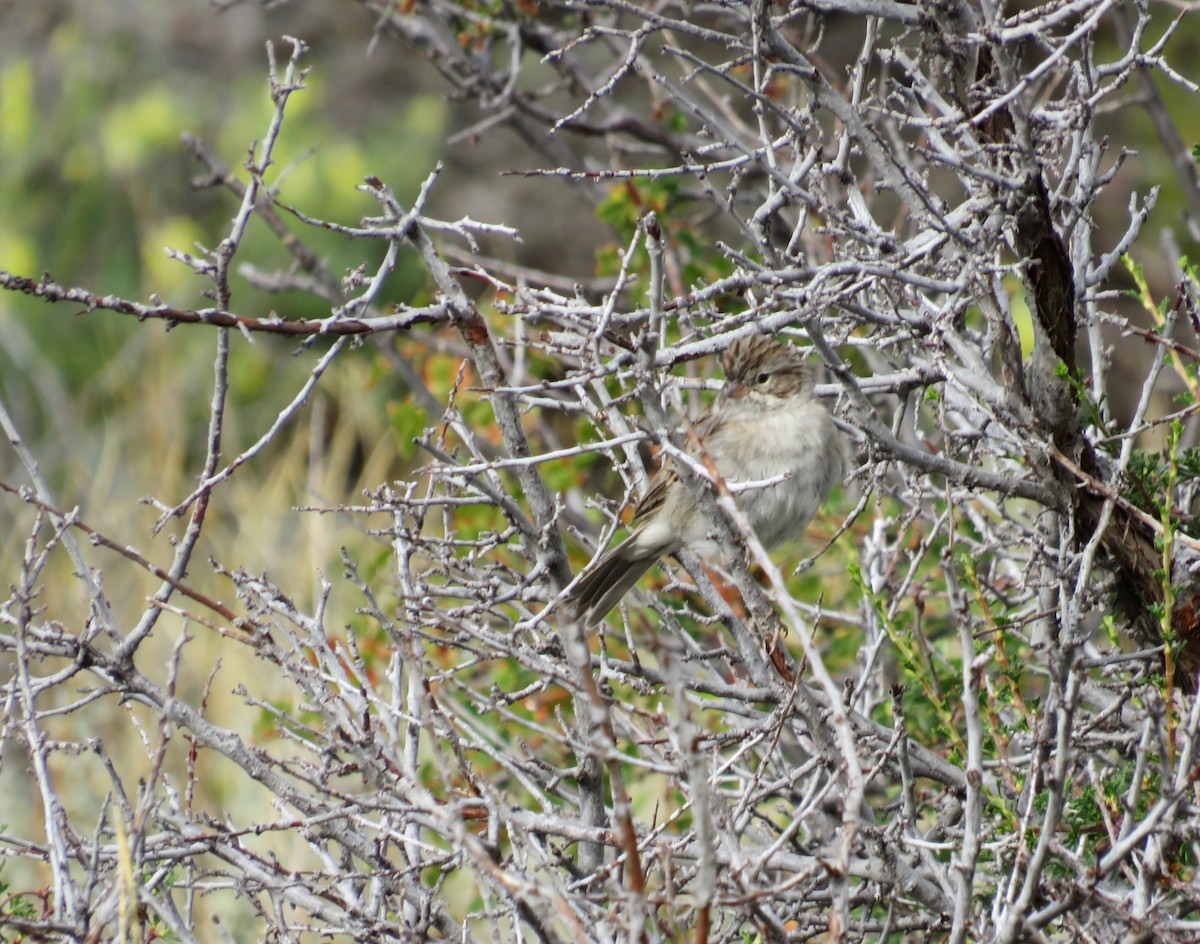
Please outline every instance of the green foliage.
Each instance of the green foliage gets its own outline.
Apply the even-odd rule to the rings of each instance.
[[[10,884],[0,877],[0,929],[4,926],[6,916],[33,920],[39,917],[38,896],[32,893],[12,892]],[[0,832],[8,836],[8,824],[0,824]],[[4,874],[5,863],[0,861],[0,876]],[[1,936],[0,940],[9,940]]]
[[[905,687],[904,711],[907,722],[913,735],[927,745],[943,743],[960,756],[966,750],[957,729],[954,706],[959,697],[961,673],[958,658],[944,659],[930,645],[927,626],[918,626],[915,608],[903,607],[892,614],[883,596],[874,592],[863,578],[856,563],[850,561],[848,569],[852,582],[875,612],[876,618],[892,643],[900,677],[900,684]]]
[[[402,460],[412,461],[417,454],[416,440],[426,427],[428,416],[424,410],[409,400],[389,402],[387,408]]]
[[[1055,366],[1054,372],[1055,376],[1066,381],[1072,390],[1086,424],[1100,430],[1103,437],[1110,434],[1109,425],[1104,413],[1104,405],[1107,401],[1107,393],[1098,401],[1093,399],[1090,386],[1085,378],[1077,372],[1073,372],[1060,360]]]
[[[648,212],[655,212],[662,222],[669,219],[677,203],[681,182],[680,177],[667,175],[653,178],[641,178],[623,181],[611,188],[596,210],[597,218],[611,226],[622,241],[628,243],[641,220]]]
[[[682,264],[681,278],[688,284],[715,281],[734,272],[734,263],[713,245],[710,237],[683,215],[685,199],[682,189],[682,178],[674,175],[654,177],[641,177],[624,181],[612,187],[596,210],[596,217],[613,228],[619,242],[601,248],[597,253],[597,271],[603,275],[615,275],[620,271],[625,253],[642,219],[651,211],[657,215],[664,237]],[[630,264],[633,272],[639,274],[636,291],[644,291],[648,262],[645,246],[639,245]],[[742,303],[732,294],[714,301],[718,310],[731,310]],[[754,254],[747,246],[743,250]]]
[[[1178,420],[1171,428],[1169,447],[1165,453],[1134,450],[1131,455],[1121,494],[1129,502],[1192,537],[1200,536],[1200,523],[1192,515],[1182,515],[1175,505],[1176,490],[1181,486],[1200,479],[1200,447],[1195,446],[1180,450],[1178,444]]]
[[[1127,293],[1130,297],[1139,301],[1145,309],[1162,316],[1165,312],[1170,300],[1164,298],[1156,303],[1153,299],[1153,295],[1145,275],[1144,267],[1131,256],[1126,254],[1122,256],[1122,262],[1135,283],[1135,288]]]
[[[1151,317],[1155,325],[1160,329],[1166,327],[1168,311],[1176,304],[1166,295],[1156,303],[1142,266],[1127,254],[1121,258],[1136,286],[1129,293]],[[1200,401],[1200,374],[1195,363],[1184,363],[1179,350],[1171,345],[1166,345],[1167,359],[1186,388],[1184,402],[1193,403]],[[1197,270],[1185,257],[1178,261],[1186,278],[1192,282],[1193,288],[1200,287],[1200,279],[1197,275]]]

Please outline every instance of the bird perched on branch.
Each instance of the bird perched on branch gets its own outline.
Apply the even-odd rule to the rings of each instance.
[[[813,393],[814,375],[797,348],[762,335],[735,340],[720,357],[726,381],[715,402],[693,426],[702,446],[692,451],[710,459],[722,478],[729,483],[756,482],[786,476],[781,482],[740,492],[735,500],[765,547],[771,548],[802,532],[843,474],[844,460],[840,438],[829,412]],[[578,581],[566,600],[578,617],[590,625],[602,620],[658,558],[686,549],[710,557],[719,549],[710,536],[714,526],[674,471],[665,464],[655,475],[632,520],[632,534],[608,552]]]

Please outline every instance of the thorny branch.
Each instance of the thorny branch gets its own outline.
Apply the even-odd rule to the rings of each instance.
[[[191,941],[198,896],[252,908],[264,933],[295,941],[307,930],[359,940],[840,941],[1195,940],[1200,613],[1195,405],[1163,408],[1164,394],[1196,392],[1197,270],[1178,264],[1162,306],[1135,272],[1141,311],[1123,303],[1123,258],[1142,254],[1155,194],[1128,193],[1117,172],[1139,158],[1109,146],[1105,122],[1143,98],[1183,191],[1182,228],[1197,232],[1195,173],[1155,78],[1197,90],[1169,61],[1178,17],[1146,4],[1072,0],[1013,10],[987,3],[904,4],[872,0],[684,4],[565,0],[505,5],[363,0],[383,50],[419,55],[478,116],[458,140],[513,130],[543,164],[511,171],[571,184],[588,204],[625,196],[641,218],[622,232],[613,273],[575,291],[563,275],[496,263],[477,241],[515,239],[512,227],[431,215],[440,167],[408,204],[380,171],[360,186],[381,209],[355,226],[313,217],[267,180],[291,99],[304,92],[303,43],[269,69],[273,117],[242,175],[194,137],[186,145],[237,203],[230,229],[211,253],[171,255],[210,281],[215,307],[185,310],[0,271],[0,288],[91,312],[218,329],[205,455],[192,494],[155,501],[164,519],[191,514],[169,567],[88,527],[50,491],[8,410],[0,414],[29,486],[3,488],[26,516],[24,549],[0,607],[0,651],[11,670],[1,689],[0,763],[28,768],[43,820],[3,826],[0,855],[46,866],[39,906],[0,911],[0,920],[26,935],[98,940],[150,920]],[[280,435],[357,335],[375,336],[431,421],[416,441],[428,463],[343,511],[369,523],[390,552],[391,580],[346,553],[342,585],[325,581],[312,608],[293,600],[287,579],[216,566],[238,596],[234,607],[192,589],[187,577],[207,511]],[[812,536],[842,536],[789,576],[739,515],[736,484],[713,479],[676,435],[714,385],[705,359],[759,331],[814,349],[826,366],[855,472]],[[622,510],[646,489],[651,451],[689,476],[731,554],[709,568],[683,554],[592,635],[555,605],[562,590],[620,527]],[[332,341],[275,421],[232,461],[221,457],[234,345],[258,332]],[[237,644],[296,692],[292,707],[237,689],[275,739],[213,723],[206,713],[216,665],[200,696],[188,683],[193,637],[180,630],[162,681],[144,657],[147,638],[179,626],[238,629]],[[249,220],[259,217],[297,263],[285,273],[240,270],[257,286],[304,291],[328,304],[328,318],[243,313],[230,281]],[[162,581],[131,630],[117,625],[101,575],[75,533]],[[202,760],[212,755],[273,799],[274,820],[204,813]],[[309,228],[385,247],[374,272],[342,284],[304,240]],[[99,710],[125,719],[143,741],[150,777],[139,783],[105,743],[64,726]],[[112,797],[83,818],[64,800],[60,760],[94,757]],[[381,311],[380,293],[410,252],[429,274],[430,304]],[[49,615],[54,558],[65,551],[84,590],[82,613]],[[450,390],[427,384],[412,351],[437,345],[461,362]],[[1138,382],[1117,390],[1111,364],[1134,348]],[[170,603],[178,593],[218,616],[226,627]],[[468,405],[487,404],[494,429],[467,420]],[[166,772],[179,750],[187,754],[184,788]],[[333,618],[340,593],[353,596],[354,621]],[[1165,455],[1145,437],[1166,428]]]

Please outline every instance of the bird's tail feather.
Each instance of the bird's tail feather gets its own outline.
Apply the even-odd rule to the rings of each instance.
[[[619,602],[656,560],[659,555],[646,556],[634,554],[629,541],[606,554],[595,567],[580,579],[567,601],[582,620],[589,626],[599,623]]]

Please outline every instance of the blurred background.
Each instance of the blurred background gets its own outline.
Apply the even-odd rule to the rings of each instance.
[[[512,134],[446,144],[478,116],[456,113],[439,78],[420,59],[374,33],[370,13],[353,3],[242,4],[221,10],[205,0],[85,3],[2,0],[0,9],[0,268],[145,302],[153,294],[180,306],[204,307],[206,283],[164,251],[213,247],[224,236],[237,204],[227,189],[194,187],[207,173],[180,141],[189,132],[237,172],[271,116],[265,42],[274,39],[281,68],[291,50],[282,37],[301,37],[311,48],[306,90],[292,98],[277,154],[283,200],[316,217],[353,225],[378,206],[354,187],[376,174],[408,202],[439,160],[446,168],[430,204],[431,215],[505,223],[520,230],[523,242],[495,239],[483,252],[579,278],[590,277],[605,231],[586,200],[555,182],[563,201],[549,209],[531,198],[534,182],[499,172],[538,164]],[[202,460],[212,378],[213,332],[186,327],[172,331],[109,313],[88,315],[8,293],[0,295],[0,390],[56,493],[99,530],[154,555],[148,531],[158,512],[135,501],[148,496],[173,504],[190,491]],[[233,546],[249,567],[280,567],[281,547],[296,555],[297,575],[336,564],[342,524],[332,516],[296,516],[292,506],[343,502],[399,473],[425,420],[413,407],[397,408],[406,390],[370,346],[340,362],[304,409],[305,424],[292,424],[250,475],[238,477],[205,535],[218,559]],[[224,448],[227,459],[257,439],[301,386],[316,357],[286,339],[234,340],[232,410]],[[238,276],[231,305],[245,316],[323,317],[329,307],[305,292],[266,293]],[[370,270],[383,250],[287,220],[337,277],[365,262]],[[286,269],[291,259],[276,237],[254,220],[239,258],[263,272]],[[383,301],[418,301],[425,290],[422,269],[408,256],[385,290]],[[16,457],[3,451],[0,474],[12,481]],[[0,520],[10,533],[16,508],[4,506]]]
[[[570,217],[571,241],[529,198],[524,180],[498,177],[496,171],[536,163],[510,135],[448,147],[445,140],[471,117],[456,114],[433,70],[386,38],[375,39],[369,12],[347,3],[243,4],[221,12],[206,0],[81,2],[0,1],[0,269],[144,301],[152,294],[180,306],[205,307],[207,283],[163,251],[214,247],[227,232],[238,202],[227,189],[193,187],[207,172],[182,145],[181,134],[192,133],[236,172],[272,116],[265,42],[274,40],[281,69],[291,51],[283,36],[300,37],[311,47],[306,91],[292,97],[277,154],[284,200],[314,216],[353,225],[378,206],[354,187],[376,174],[408,202],[439,160],[447,166],[429,209],[435,215],[504,222],[522,229],[524,244],[499,239],[485,251],[509,258],[552,260],[556,270],[589,276],[602,230],[587,204],[563,190],[562,217]],[[180,521],[151,536],[159,512],[144,497],[173,505],[193,490],[202,463],[213,380],[215,332],[142,323],[108,312],[91,315],[4,292],[0,296],[0,393],[61,508],[78,507],[83,520],[121,545],[131,545],[160,566],[169,564]],[[319,595],[318,574],[339,580],[343,546],[367,568],[387,565],[388,548],[367,534],[367,519],[295,511],[363,501],[363,491],[402,475],[414,454],[412,439],[430,421],[374,346],[367,345],[339,359],[295,420],[214,502],[187,582],[223,600],[232,592],[207,561],[270,573],[309,607]],[[261,743],[278,737],[272,714],[251,708],[235,688],[287,715],[303,716],[292,690],[258,669],[250,653],[193,624],[168,616],[138,657],[146,671],[166,683],[175,643],[185,630],[196,636],[179,679],[180,695],[195,704],[213,675],[208,717]],[[223,454],[226,462],[259,438],[297,393],[324,348],[261,335],[232,338],[231,387]],[[102,722],[96,713],[66,715],[46,725],[50,734],[72,740],[101,739],[129,788],[150,768],[153,717],[127,702]],[[219,759],[201,754],[199,808],[220,819],[246,823],[274,818],[268,799]],[[94,822],[113,785],[97,755],[59,756],[52,772],[73,820]],[[0,821],[34,842],[44,838],[43,808],[19,750],[7,750],[0,771]],[[103,567],[120,626],[130,627],[159,583],[106,551],[84,548],[92,566]],[[323,317],[330,309],[306,293],[268,294],[235,275],[232,307],[245,316]],[[378,244],[355,243],[288,220],[337,277],[365,262],[370,270],[383,254]],[[14,574],[34,522],[27,507],[8,496],[0,505],[0,573]],[[291,257],[256,219],[238,257],[265,272],[287,268]],[[0,894],[46,888],[49,874],[0,857]],[[408,257],[381,300],[420,300],[424,271]],[[82,631],[86,599],[46,599],[46,616]],[[252,940],[250,917],[215,899],[209,903],[239,939]],[[28,479],[8,444],[0,449],[0,481],[22,486]],[[450,356],[421,363],[444,390],[458,363]],[[332,627],[355,620],[352,602],[333,594]],[[166,770],[178,786],[185,777],[183,751],[169,753]],[[259,845],[295,862],[295,848],[268,835]],[[49,579],[71,567],[61,554],[50,563]],[[53,585],[79,588],[69,577]]]
[[[455,136],[481,119],[474,106],[448,101],[444,82],[421,58],[375,30],[370,12],[355,2],[212,3],[208,0],[69,2],[65,0],[0,0],[0,269],[144,301],[152,294],[179,305],[200,307],[205,283],[163,251],[216,245],[237,205],[227,190],[192,186],[206,171],[180,143],[183,132],[194,134],[221,160],[237,171],[270,118],[265,41],[274,39],[282,63],[288,34],[309,44],[307,90],[292,99],[278,151],[284,201],[317,217],[354,225],[375,203],[354,189],[367,175],[377,175],[408,201],[439,160],[447,167],[433,192],[430,214],[450,221],[462,216],[517,227],[522,240],[485,240],[483,253],[582,282],[596,276],[598,252],[613,245],[614,233],[595,213],[604,190],[502,173],[547,164],[510,131]],[[145,537],[153,509],[131,521],[127,497],[186,495],[202,454],[213,341],[209,331],[188,327],[171,332],[110,313],[84,315],[5,292],[0,295],[0,389],[63,502],[78,502],[96,527]],[[416,423],[393,409],[404,390],[383,360],[368,349],[342,362],[307,407],[311,428],[293,427],[253,475],[238,478],[246,508],[279,510],[274,524],[258,513],[248,534],[232,506],[222,531],[249,565],[273,563],[298,517],[256,490],[297,503],[344,500],[402,469]],[[290,342],[261,336],[252,344],[236,341],[234,394],[240,401],[225,449],[230,456],[256,438],[300,385],[312,362]],[[1157,233],[1176,224],[1182,199],[1175,175],[1144,111],[1126,107],[1111,117],[1112,137],[1140,155],[1119,172],[1127,179],[1097,216],[1113,226],[1096,240],[1116,238],[1129,210],[1115,195],[1163,188],[1140,245],[1157,242]],[[307,293],[267,294],[238,277],[232,305],[247,316],[322,317],[328,308]],[[382,250],[287,221],[339,276],[365,261],[370,269]],[[241,257],[263,272],[287,268],[289,255],[259,221],[252,221]],[[421,269],[408,257],[385,291],[385,301],[418,300],[425,288]],[[1200,140],[1200,115],[1180,88],[1165,83],[1159,90],[1192,141]],[[1168,248],[1138,259],[1160,297],[1171,290]],[[1184,64],[1200,59],[1200,30],[1185,26],[1171,43],[1169,60]],[[1115,366],[1149,355],[1138,340],[1115,340]],[[0,472],[10,479],[14,456],[3,451]],[[309,565],[328,559],[311,546]],[[316,531],[338,526],[327,519],[312,523]]]

